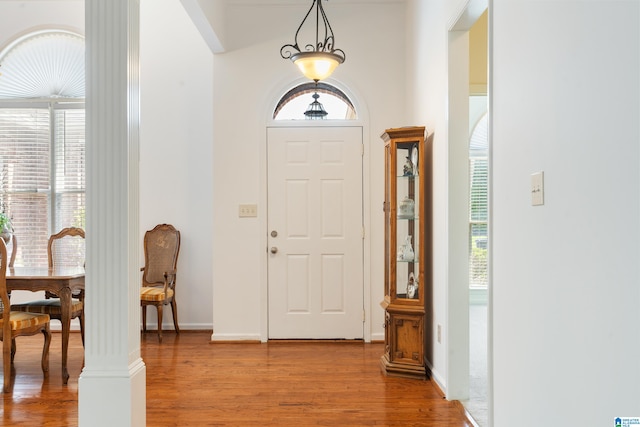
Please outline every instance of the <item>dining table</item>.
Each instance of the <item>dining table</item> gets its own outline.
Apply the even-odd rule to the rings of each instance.
[[[7,267],[6,283],[8,292],[20,290],[33,291],[49,291],[60,297],[62,324],[62,382],[66,385],[69,377],[67,366],[67,358],[71,318],[72,300],[72,295],[77,294],[84,290],[85,284],[85,267],[42,267]]]

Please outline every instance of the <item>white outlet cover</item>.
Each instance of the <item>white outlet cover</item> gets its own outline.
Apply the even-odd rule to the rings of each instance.
[[[532,206],[544,205],[544,172],[539,172],[531,174],[531,200]]]
[[[239,217],[257,217],[257,205],[255,204],[240,204],[238,209],[239,213]]]

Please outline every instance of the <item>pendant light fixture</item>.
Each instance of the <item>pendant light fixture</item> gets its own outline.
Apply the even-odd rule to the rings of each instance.
[[[346,57],[344,51],[335,48],[335,37],[322,5],[322,0],[313,0],[312,4],[296,32],[293,44],[286,44],[280,49],[281,56],[285,59],[291,59],[299,68],[306,77],[317,82],[329,77],[338,65],[344,62]],[[305,25],[310,17],[313,17],[312,12],[315,7],[315,41],[314,37],[312,24]],[[301,44],[298,36],[309,38]]]
[[[314,100],[308,107],[304,113],[306,120],[323,120],[328,114],[324,107],[318,100],[319,96],[316,91],[312,97]]]

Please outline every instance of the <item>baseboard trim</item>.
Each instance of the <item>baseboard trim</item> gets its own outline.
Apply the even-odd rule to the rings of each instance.
[[[212,324],[202,323],[186,323],[188,324],[179,323],[179,327],[181,331],[185,330],[198,331],[209,331],[213,330]],[[52,321],[50,325],[50,330],[53,332],[60,332],[62,328],[61,327],[61,323],[56,321]],[[70,332],[79,332],[80,330],[79,323],[76,319],[72,319],[70,327]],[[153,323],[147,323],[147,331],[157,331],[157,324]],[[163,324],[163,331],[174,331],[173,324],[171,323],[169,324]],[[140,323],[140,330],[142,330],[142,326]]]
[[[380,332],[382,333],[372,333],[370,339],[371,342],[384,342],[385,339],[384,332]]]
[[[453,402],[458,409],[465,417],[472,427],[480,427],[480,426],[466,409],[462,403],[457,400]]]
[[[430,377],[434,384],[442,394],[443,397],[446,397],[446,387],[442,377],[439,373],[438,371],[433,368],[432,364],[427,362],[426,365],[428,369],[430,372]]]
[[[211,336],[211,341],[214,342],[262,342],[260,334],[222,334],[213,332]]]
[[[440,377],[436,372],[434,372],[430,364],[427,364],[427,366],[431,371],[431,379],[433,384],[436,389],[441,395],[443,399],[446,399],[446,388],[444,387]],[[459,400],[454,400],[453,403],[458,409],[465,417],[472,427],[480,427],[463,405]]]

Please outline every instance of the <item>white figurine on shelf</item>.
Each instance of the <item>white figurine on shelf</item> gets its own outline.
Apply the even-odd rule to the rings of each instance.
[[[401,245],[398,251],[397,257],[398,261],[405,261],[409,262],[414,260],[415,254],[411,244],[411,235],[407,235],[405,239],[405,244]]]
[[[403,175],[406,176],[410,176],[414,174],[414,167],[412,163],[410,158],[407,155],[406,160],[406,161],[403,167]]]
[[[417,299],[418,297],[418,283],[417,278],[416,280],[413,272],[410,272],[407,287],[407,297],[411,299]]]

